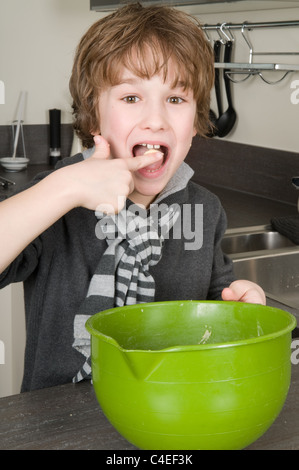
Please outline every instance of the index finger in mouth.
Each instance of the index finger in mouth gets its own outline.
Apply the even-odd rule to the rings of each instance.
[[[164,156],[162,152],[154,150],[150,150],[143,155],[134,157],[135,158],[128,158],[127,160],[127,164],[130,171],[136,171],[159,161],[159,160],[163,160]]]

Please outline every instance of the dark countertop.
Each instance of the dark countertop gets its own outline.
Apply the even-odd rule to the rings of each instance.
[[[245,227],[260,225],[268,225],[272,217],[276,217],[292,215],[296,214],[297,210],[296,206],[294,205],[265,198],[259,196],[221,187],[209,185],[204,185],[205,187],[218,196],[225,210],[227,216],[228,228]]]
[[[88,450],[96,449],[109,450],[137,450],[134,446],[129,443],[113,428],[104,415],[97,402],[93,388],[90,382],[82,382],[78,384],[69,384],[7,397],[0,399],[0,450]],[[292,365],[292,379],[289,393],[281,413],[273,424],[263,436],[247,448],[247,450],[299,450],[299,365]]]
[[[0,166],[0,177],[4,178],[11,181],[15,183],[14,185],[8,185],[8,187],[4,187],[0,185],[0,199],[4,199],[14,194],[14,192],[19,190],[32,180],[37,174],[46,171],[50,170],[54,168],[46,164],[37,164],[35,165],[29,165],[26,169],[19,172],[10,172],[6,171]]]

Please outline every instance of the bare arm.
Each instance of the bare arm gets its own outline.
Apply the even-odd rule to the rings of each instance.
[[[120,196],[127,197],[133,190],[133,181],[131,172],[148,165],[160,158],[157,154],[131,158],[110,159],[109,145],[103,138],[95,137],[96,150],[93,156],[82,162],[62,168],[52,173],[32,187],[0,203],[0,224],[1,228],[0,235],[0,273],[4,270],[28,244],[71,209],[80,206],[94,210],[101,204],[108,204],[118,210],[122,209],[118,205]]]
[[[27,245],[71,208],[67,195],[62,195],[61,188],[57,191],[53,190],[53,184],[57,187],[55,183],[59,178],[55,177],[53,179],[52,174],[33,187],[0,203],[0,222],[1,226],[0,239],[1,252],[0,257],[0,273],[4,270]]]

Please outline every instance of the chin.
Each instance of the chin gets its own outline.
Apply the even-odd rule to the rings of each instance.
[[[154,202],[154,201],[162,190],[163,190],[164,186],[163,186],[158,189],[154,191],[153,188],[151,190],[150,188],[146,189],[139,190],[135,186],[135,189],[133,193],[129,197],[134,203],[145,206],[146,208],[150,206],[150,204]]]

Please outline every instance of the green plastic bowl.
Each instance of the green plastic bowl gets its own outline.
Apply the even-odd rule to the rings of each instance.
[[[140,449],[242,449],[256,440],[269,428],[278,415],[285,401],[289,389],[291,372],[291,332],[296,326],[295,317],[285,311],[269,307],[238,302],[182,301],[171,301],[158,303],[140,304],[103,311],[89,318],[85,326],[91,335],[91,349],[93,384],[99,404],[112,425],[130,442]]]

